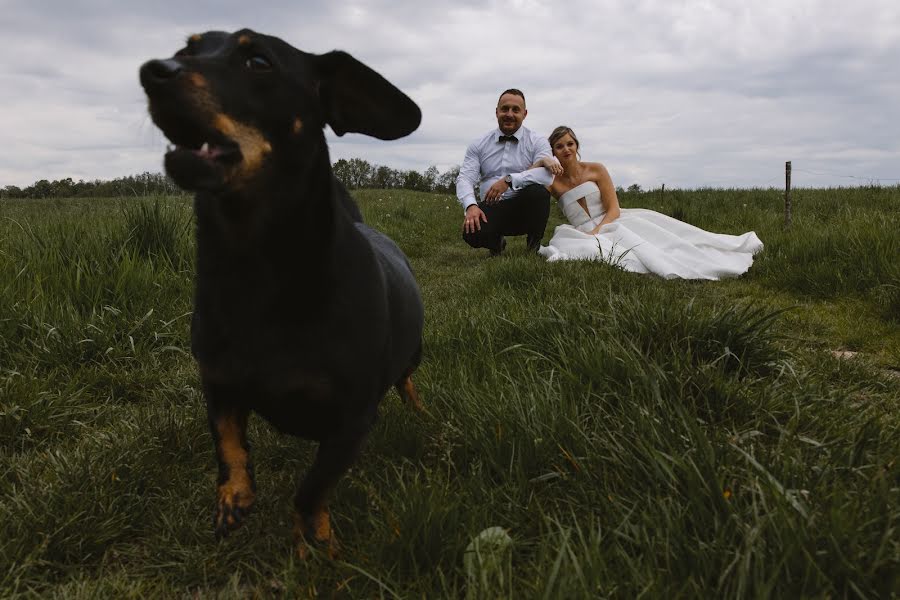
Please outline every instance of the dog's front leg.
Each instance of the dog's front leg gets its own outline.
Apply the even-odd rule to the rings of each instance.
[[[208,396],[207,401],[208,420],[215,445],[218,464],[218,473],[217,504],[214,516],[214,525],[216,536],[221,538],[240,526],[248,515],[255,501],[255,484],[246,433],[249,409],[235,404],[223,404]]]
[[[309,553],[309,545],[314,544],[324,549],[330,558],[335,558],[338,550],[337,541],[332,531],[327,503],[327,498],[341,477],[354,462],[358,455],[365,436],[365,432],[352,431],[321,441],[314,462],[298,489],[295,499],[294,534],[298,555],[302,559],[306,559]]]

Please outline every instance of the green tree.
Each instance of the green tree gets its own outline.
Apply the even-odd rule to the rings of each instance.
[[[16,186],[12,185],[8,185],[0,189],[0,198],[21,198],[26,197],[22,189]]]
[[[435,191],[450,193],[454,193],[456,188],[456,181],[459,175],[460,167],[455,165],[438,177],[435,188]]]
[[[427,168],[422,177],[420,191],[434,191],[439,176],[439,172],[436,166],[432,165]]]
[[[390,189],[400,186],[401,180],[396,171],[393,170],[385,166],[378,166],[374,172],[371,183],[372,187],[380,189]]]
[[[403,183],[402,187],[405,189],[414,190],[420,190],[422,186],[423,178],[421,174],[414,170],[408,170],[403,173]]]

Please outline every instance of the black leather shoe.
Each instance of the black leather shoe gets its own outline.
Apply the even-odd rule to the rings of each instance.
[[[503,237],[501,237],[499,247],[496,249],[490,249],[490,257],[494,257],[498,256],[505,250],[507,243],[506,239]]]
[[[526,239],[526,248],[528,252],[536,253],[540,247],[541,243],[541,237],[533,236],[528,236]]]

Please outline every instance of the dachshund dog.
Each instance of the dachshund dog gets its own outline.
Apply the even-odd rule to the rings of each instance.
[[[296,491],[294,535],[301,558],[314,543],[333,556],[337,549],[326,498],[356,458],[376,418],[378,405],[392,385],[412,407],[422,409],[411,375],[420,362],[424,312],[418,287],[405,255],[389,238],[365,225],[356,204],[333,174],[324,133],[326,123],[338,135],[353,131],[389,141],[412,133],[422,121],[419,107],[386,79],[343,51],[318,55],[300,51],[280,39],[244,29],[235,33],[215,32],[194,35],[172,58],[146,62],[140,69],[140,81],[148,97],[151,118],[171,143],[165,157],[165,170],[181,188],[195,193],[197,258],[191,344],[198,366],[219,468],[214,526],[218,537],[242,525],[255,500],[255,484],[246,431],[251,409],[281,431],[319,442],[316,458]]]

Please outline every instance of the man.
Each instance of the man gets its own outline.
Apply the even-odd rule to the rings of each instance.
[[[539,159],[553,156],[547,139],[521,125],[527,115],[524,94],[518,89],[508,89],[501,94],[496,110],[498,127],[471,144],[467,149],[456,184],[457,196],[465,211],[463,238],[472,248],[489,248],[491,256],[498,256],[506,246],[505,235],[526,235],[526,247],[531,253],[538,250],[548,220],[550,195],[544,186],[552,182],[554,175],[562,173],[562,167],[555,160],[552,172],[545,167],[531,168]],[[479,185],[481,203],[475,201],[474,186]]]

